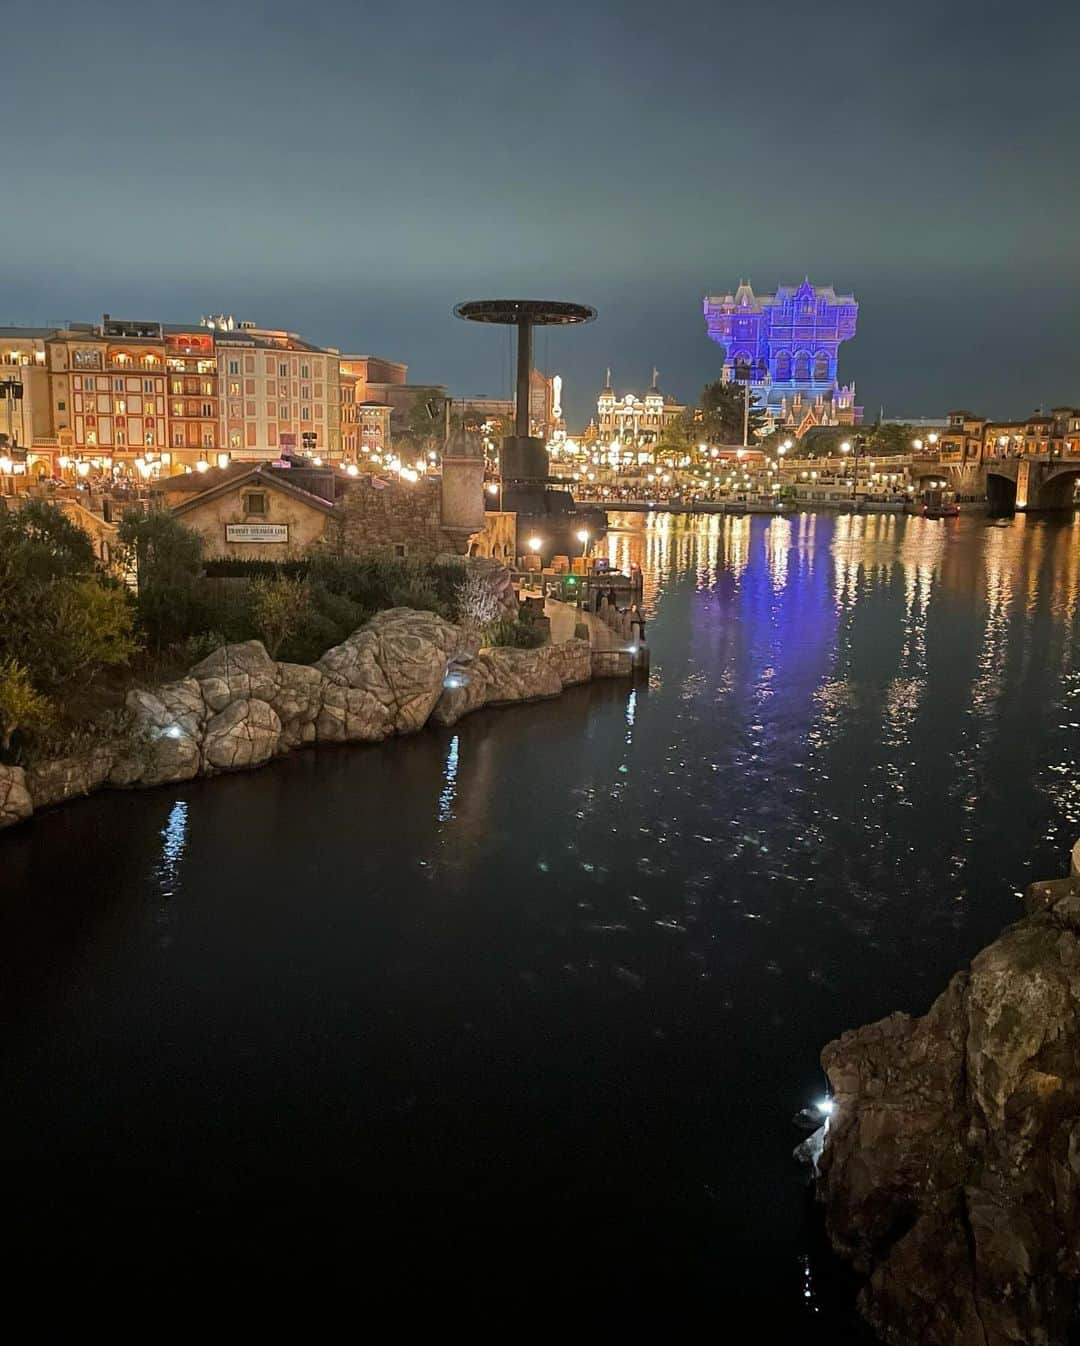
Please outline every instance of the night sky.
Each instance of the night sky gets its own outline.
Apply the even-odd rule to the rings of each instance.
[[[0,322],[39,324],[112,315],[185,321],[212,310],[296,330],[316,341],[409,361],[412,379],[447,382],[457,394],[507,395],[510,375],[506,335],[453,320],[455,301],[506,294],[592,302],[601,316],[590,328],[538,338],[537,362],[563,374],[571,420],[584,420],[610,363],[618,390],[643,387],[655,362],[665,391],[689,398],[720,368],[720,350],[705,339],[700,297],[749,277],[760,292],[808,277],[858,296],[860,335],[841,350],[841,377],[854,377],[868,415],[933,414],[958,405],[995,415],[1026,414],[1039,404],[1080,403],[1077,333],[1080,292],[1077,59],[1080,5],[925,0],[903,4],[604,0],[475,0],[206,2],[38,0],[5,8],[3,286]]]

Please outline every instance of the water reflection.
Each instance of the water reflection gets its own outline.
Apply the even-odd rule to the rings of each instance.
[[[187,839],[188,823],[188,803],[178,799],[173,805],[161,833],[162,843],[160,860],[157,867],[157,874],[161,895],[167,898],[174,896],[178,890],[180,867]]]
[[[7,949],[23,951],[40,922],[34,975],[0,979],[17,1008],[21,1151],[39,1145],[19,1210],[38,1210],[42,1189],[64,1210],[71,1179],[101,1184],[88,1208],[121,1210],[122,1229],[140,1231],[113,1146],[150,1154],[170,1116],[178,1209],[206,1172],[230,1192],[238,1155],[255,1190],[278,1196],[283,1172],[298,1184],[283,1224],[318,1231],[330,1189],[352,1210],[389,1190],[377,1238],[397,1250],[425,1224],[401,1195],[445,1192],[468,1244],[439,1254],[459,1284],[483,1264],[512,1286],[522,1265],[549,1266],[552,1241],[591,1277],[654,1286],[654,1304],[751,1301],[761,1339],[852,1341],[829,1320],[828,1280],[808,1252],[788,1118],[819,1092],[818,1051],[836,1033],[899,1008],[922,1013],[956,969],[1016,915],[1015,891],[1029,878],[1057,873],[1080,825],[1080,628],[1076,620],[1079,532],[1047,522],[932,521],[898,516],[616,516],[603,546],[615,565],[642,565],[653,664],[648,688],[603,680],[544,703],[486,712],[406,740],[292,755],[264,771],[189,784],[174,804],[169,794],[102,795],[2,837]],[[271,1268],[289,1241],[268,1234],[242,1201],[235,1248]],[[147,941],[148,908],[174,919],[169,941]],[[675,1229],[685,1231],[689,1252],[664,1264]],[[213,1240],[215,1223],[199,1217],[180,1230]]]

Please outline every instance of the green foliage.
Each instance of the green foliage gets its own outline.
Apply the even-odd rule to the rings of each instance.
[[[165,646],[181,640],[202,626],[195,584],[201,570],[202,541],[198,533],[186,527],[166,510],[158,510],[147,514],[129,512],[123,517],[118,530],[121,562],[135,574],[137,582],[139,623],[152,647],[160,651]]]
[[[743,385],[717,380],[706,385],[702,391],[701,405],[703,419],[699,427],[702,441],[715,444],[741,444],[743,440],[744,406],[745,391]],[[764,424],[764,416],[751,395],[748,436],[752,444],[754,432]]]
[[[17,583],[42,584],[52,580],[92,574],[96,565],[92,541],[57,505],[38,500],[28,500],[19,510],[0,509],[0,581],[6,584]]]
[[[251,582],[251,619],[255,630],[271,657],[276,659],[283,644],[301,628],[311,608],[311,592],[307,581],[281,575],[271,578],[258,578]]]
[[[53,710],[52,703],[33,686],[28,668],[11,656],[0,661],[0,750],[10,750],[13,733],[19,730],[41,729],[52,718]]]
[[[487,644],[494,646],[506,646],[520,648],[536,648],[546,643],[547,635],[544,629],[537,623],[519,619],[494,622],[486,629]]]
[[[880,457],[911,453],[913,448],[913,439],[919,436],[910,424],[875,424],[871,428],[867,437],[869,452]]]
[[[123,588],[88,577],[83,579],[56,581],[46,587],[41,594],[37,621],[26,635],[25,647],[27,662],[38,685],[53,693],[87,684],[105,667],[127,664],[140,647],[134,628],[134,612],[131,600]]]
[[[689,451],[699,440],[694,437],[695,430],[702,427],[695,427],[692,411],[688,409],[667,421],[662,431],[657,449],[662,453],[681,455]],[[739,432],[741,438],[741,421]]]
[[[108,741],[122,741],[126,747],[137,749],[145,745],[144,731],[137,728],[134,718],[126,708],[112,708],[73,724],[58,717],[52,718],[28,731],[19,733],[17,751],[13,754],[22,765],[29,766],[35,762],[69,756],[86,756]]]
[[[263,559],[222,556],[205,559],[202,565],[203,572],[207,578],[271,578],[283,576],[293,579],[305,579],[311,570],[311,562],[307,560],[276,561]]]

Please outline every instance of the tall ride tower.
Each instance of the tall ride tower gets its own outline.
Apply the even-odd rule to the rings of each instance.
[[[708,336],[725,348],[723,380],[747,383],[772,425],[799,431],[813,424],[853,424],[861,420],[861,408],[854,406],[855,386],[838,383],[838,346],[855,336],[859,306],[853,295],[837,295],[831,286],[816,287],[806,280],[797,287],[780,286],[775,293],[756,297],[749,283],[741,283],[734,294],[706,296],[703,304]]]

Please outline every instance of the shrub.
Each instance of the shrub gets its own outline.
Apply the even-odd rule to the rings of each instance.
[[[499,610],[499,601],[485,575],[471,568],[458,583],[456,587],[456,615],[459,620],[477,626],[485,626],[491,623],[497,618]]]
[[[123,588],[88,578],[56,581],[42,589],[37,621],[26,635],[27,661],[39,686],[52,691],[91,681],[103,667],[127,664],[140,647],[134,631],[134,612],[130,598]]]
[[[18,730],[36,729],[44,727],[52,718],[53,708],[50,701],[33,686],[28,669],[15,658],[11,657],[0,660],[0,749],[6,752],[10,749],[12,736]]]
[[[502,620],[491,624],[487,629],[487,641],[492,646],[508,646],[520,648],[536,648],[544,644],[547,638],[545,631],[538,624],[525,621]]]
[[[311,607],[310,591],[306,579],[290,579],[282,574],[272,578],[258,578],[251,582],[251,619],[255,630],[272,658],[276,658],[282,646],[301,626]]]

